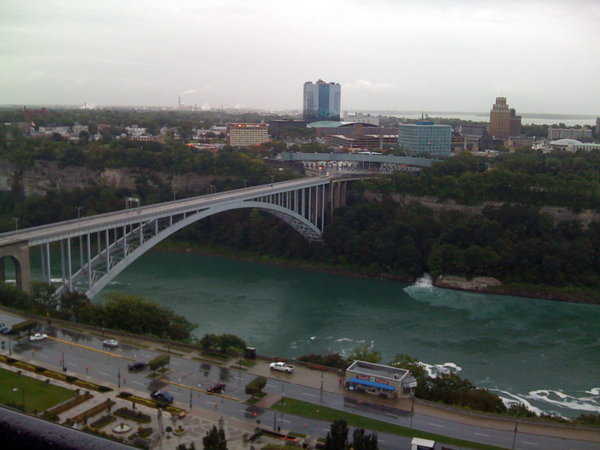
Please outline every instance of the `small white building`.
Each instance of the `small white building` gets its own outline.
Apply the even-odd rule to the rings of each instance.
[[[344,380],[344,387],[349,390],[374,395],[385,398],[409,397],[414,395],[414,391],[417,385],[417,381],[408,370],[386,365],[356,360],[346,370]]]
[[[411,442],[411,450],[431,450],[435,448],[435,441],[419,438],[413,438]]]

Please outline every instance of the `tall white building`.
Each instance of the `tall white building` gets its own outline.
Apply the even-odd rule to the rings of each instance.
[[[341,92],[341,87],[339,83],[331,82],[325,82],[319,79],[316,83],[308,82],[304,83],[303,114],[303,119],[308,122],[325,120],[340,121],[340,116]]]

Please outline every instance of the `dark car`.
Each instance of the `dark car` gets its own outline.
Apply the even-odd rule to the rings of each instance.
[[[173,395],[165,391],[162,391],[158,390],[160,391],[155,391],[151,393],[151,397],[155,400],[162,402],[168,403],[172,403],[174,399]]]
[[[212,393],[219,393],[219,394],[225,391],[226,385],[222,383],[217,383],[212,386],[208,388],[207,387],[207,392]]]
[[[142,370],[147,367],[147,363],[143,362],[134,362],[128,365],[128,369],[131,371],[137,371]]]

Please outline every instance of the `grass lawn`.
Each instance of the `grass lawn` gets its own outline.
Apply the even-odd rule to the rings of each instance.
[[[441,443],[466,447],[481,449],[501,449],[501,447],[492,446],[444,436],[432,433],[425,432],[353,414],[339,410],[290,398],[284,398],[283,406],[281,401],[274,406],[273,409],[290,414],[321,420],[332,422],[336,420],[345,420],[351,426],[363,428],[368,430],[393,434],[410,437],[416,437],[438,441]]]
[[[27,411],[42,411],[47,409],[69,399],[75,395],[74,391],[50,384],[46,385],[43,381],[36,380],[25,375],[20,375],[0,368],[0,403],[5,404],[11,404],[20,408],[23,402],[23,392]],[[13,392],[14,388],[20,389]]]

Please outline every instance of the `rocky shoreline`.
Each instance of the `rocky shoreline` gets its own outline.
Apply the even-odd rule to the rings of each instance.
[[[518,287],[509,285],[505,285],[498,279],[491,277],[475,277],[472,279],[449,275],[441,275],[431,283],[436,287],[466,291],[509,296],[573,303],[600,305],[600,298],[595,298],[587,296],[583,293],[576,290],[572,292],[558,290],[550,286],[536,286]]]

